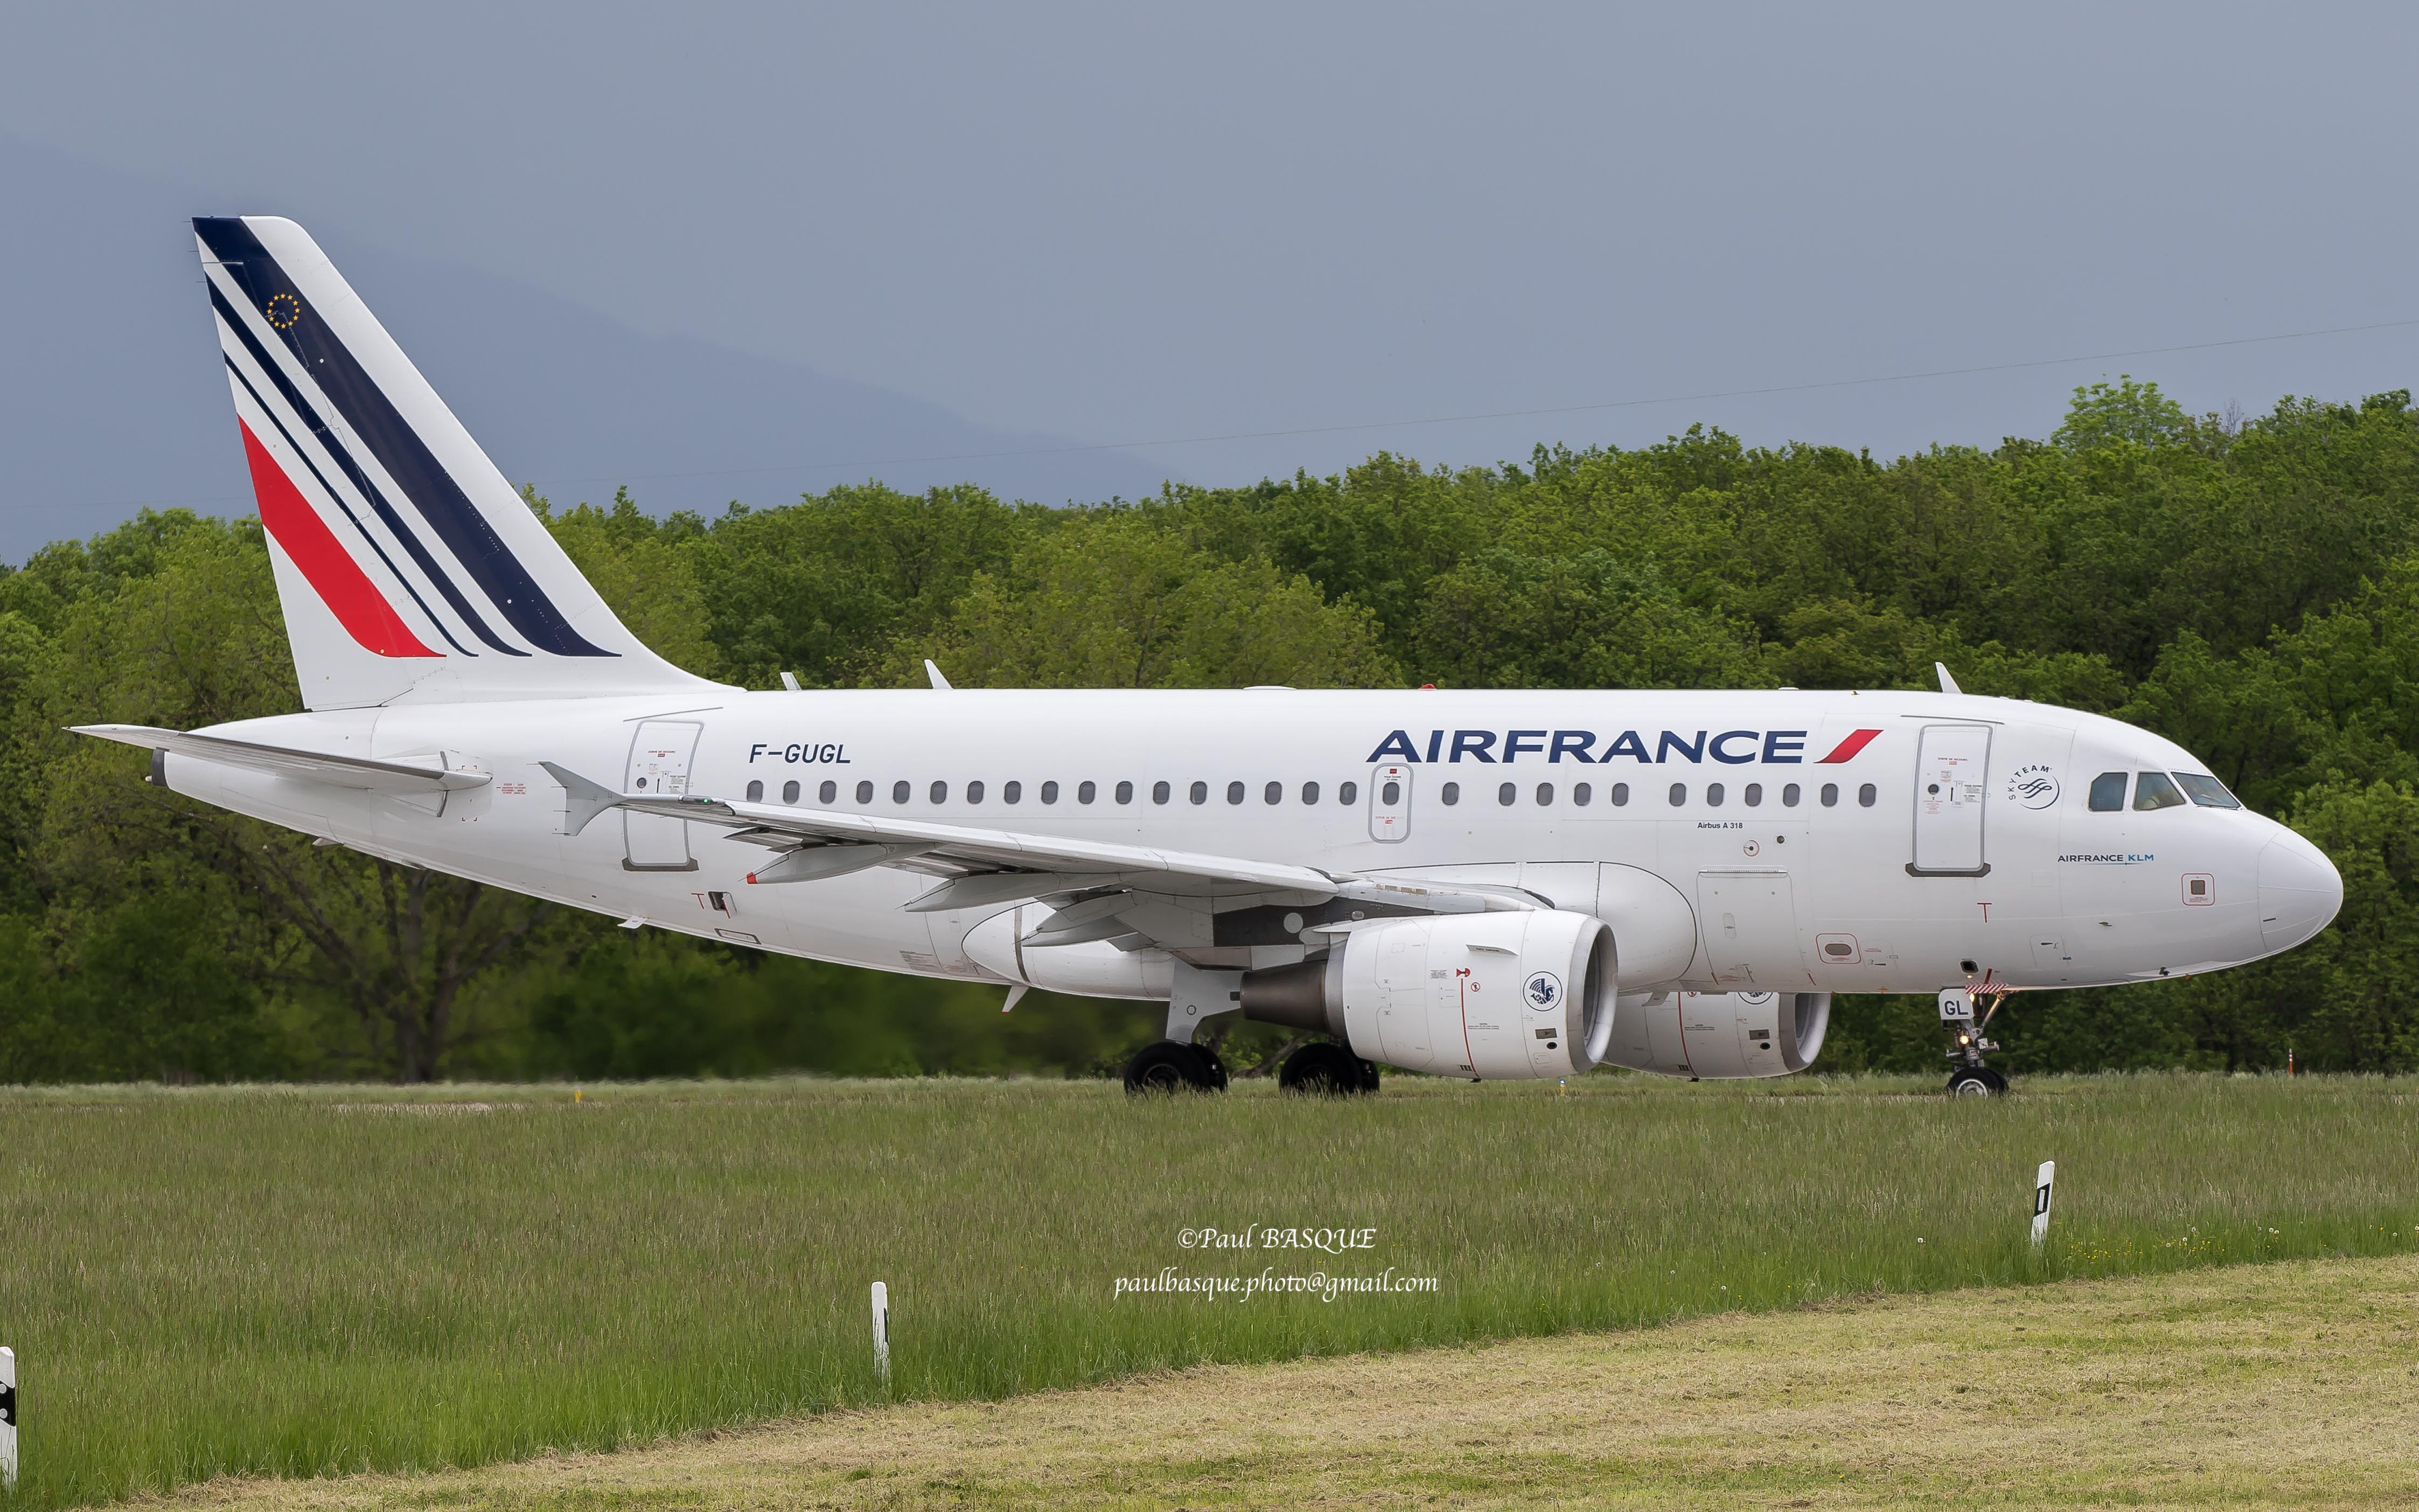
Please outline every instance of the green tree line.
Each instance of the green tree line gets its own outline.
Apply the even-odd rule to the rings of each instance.
[[[635,632],[688,670],[752,687],[914,686],[931,656],[961,686],[1121,687],[1922,687],[1942,660],[1966,688],[2111,713],[2195,749],[2252,806],[2294,825],[2333,855],[2348,888],[2335,926],[2286,958],[2202,979],[2014,998],[1994,1027],[2014,1070],[2169,1067],[2419,1068],[2419,1012],[2396,985],[2419,950],[2419,415],[2403,391],[2346,404],[2290,398],[2253,420],[2188,415],[2149,382],[2081,388],[2052,436],[1894,458],[1810,444],[1760,450],[1702,426],[1641,450],[1539,448],[1525,463],[1450,470],[1382,454],[1348,471],[1068,508],[1005,502],[970,485],[911,496],[868,482],[771,507],[652,518],[623,491],[607,506],[529,503]],[[570,1076],[1097,1070],[1156,1033],[1152,1015],[1123,1004],[1038,997],[1003,1018],[997,990],[884,976],[641,932],[460,880],[384,863],[194,804],[143,783],[141,753],[62,733],[101,720],[191,727],[300,707],[259,524],[165,512],[0,571],[0,1079]],[[1841,998],[1826,1064],[1918,1070],[1941,1064],[1928,1000]]]

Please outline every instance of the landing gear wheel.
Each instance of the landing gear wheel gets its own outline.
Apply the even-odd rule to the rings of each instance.
[[[1325,1041],[1302,1046],[1288,1057],[1279,1071],[1279,1086],[1282,1090],[1321,1096],[1348,1096],[1377,1090],[1378,1080],[1375,1065],[1351,1055],[1346,1047]]]
[[[1194,1046],[1164,1041],[1143,1047],[1129,1062],[1124,1073],[1124,1086],[1130,1094],[1169,1093],[1223,1089],[1225,1081],[1223,1066]]]
[[[1208,1089],[1222,1091],[1227,1090],[1229,1086],[1229,1074],[1221,1058],[1215,1051],[1206,1046],[1194,1046],[1196,1053],[1201,1058],[1209,1075]]]
[[[2009,1089],[2006,1078],[1998,1072],[1987,1067],[1977,1066],[1958,1069],[1949,1078],[1947,1089],[1952,1097],[2002,1095]]]

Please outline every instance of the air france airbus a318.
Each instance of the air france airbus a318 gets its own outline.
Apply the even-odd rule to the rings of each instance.
[[[2338,873],[2307,840],[2243,808],[2189,751],[2106,717],[1996,698],[1905,692],[952,690],[757,692],[715,683],[670,666],[630,635],[303,229],[285,219],[200,219],[196,238],[306,711],[189,733],[117,725],[83,731],[153,750],[151,779],[194,798],[367,853],[661,928],[800,956],[951,980],[1164,1003],[1166,1032],[1128,1068],[1130,1088],[1222,1088],[1225,1074],[1197,1032],[1225,1012],[1323,1035],[1294,1053],[1282,1081],[1337,1092],[1374,1089],[1378,1064],[1470,1079],[1568,1077],[1603,1062],[1693,1079],[1785,1074],[1815,1060],[1835,993],[1972,994],[2134,982],[2228,967],[2288,949],[2325,927],[2342,900]],[[1969,1026],[1954,1086],[1998,1087]]]

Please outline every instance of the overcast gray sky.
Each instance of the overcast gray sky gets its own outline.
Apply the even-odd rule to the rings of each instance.
[[[1121,443],[1655,399],[2419,319],[2411,281],[2419,8],[2398,7],[1370,6],[452,5],[17,6],[0,13],[0,131],[107,168],[193,187],[205,212],[285,212],[333,238],[516,282],[633,326],[895,391],[994,429]],[[1700,419],[1767,443],[1808,439],[1893,452],[2047,431],[2073,384],[2122,370],[2157,379],[2191,409],[2264,409],[2288,391],[2345,399],[2414,381],[2419,324],[2394,329],[1900,383],[1134,450],[1157,471],[1210,483],[1345,466],[1380,446],[1454,464],[1524,457],[1533,441],[1643,443]],[[8,299],[39,298],[41,270],[17,267]],[[74,227],[48,228],[54,255],[78,256]]]

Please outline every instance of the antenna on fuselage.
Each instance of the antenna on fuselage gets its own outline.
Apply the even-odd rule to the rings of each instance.
[[[1956,683],[1944,662],[1935,661],[1935,668],[1941,691],[1949,694],[1962,694],[1962,690]]]

